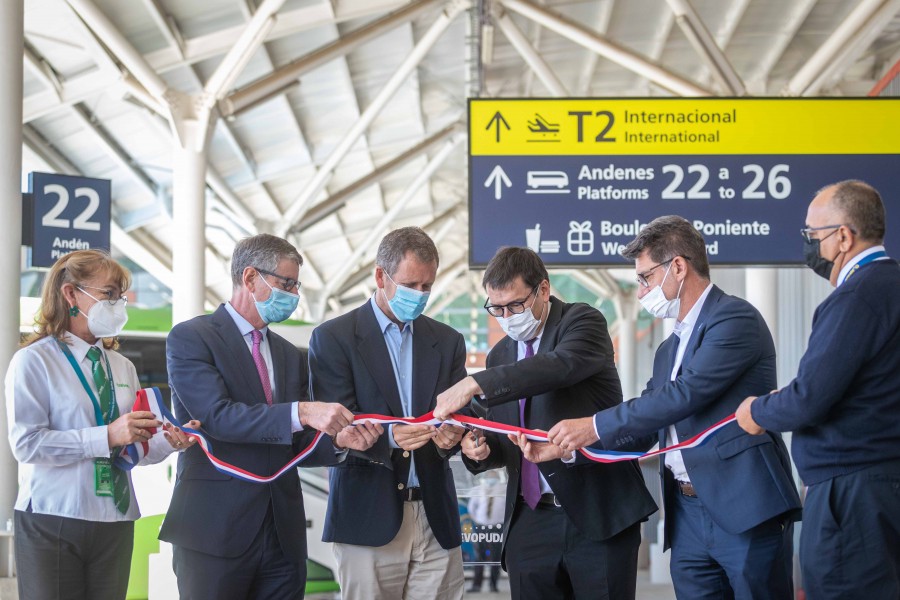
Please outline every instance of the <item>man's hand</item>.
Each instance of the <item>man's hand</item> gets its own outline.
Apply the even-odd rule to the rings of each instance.
[[[392,429],[395,443],[404,450],[411,451],[420,448],[437,435],[437,431],[435,427],[431,425],[394,425]]]
[[[508,434],[509,440],[518,446],[527,460],[533,463],[537,463],[564,458],[570,458],[573,454],[549,443],[535,442],[528,439],[525,434],[520,433],[518,434]]]
[[[298,405],[298,415],[303,426],[312,428],[323,432],[330,436],[335,436],[353,422],[354,416],[347,408],[337,402],[310,402],[300,401]]]
[[[110,449],[127,445],[137,442],[145,442],[153,436],[148,429],[161,427],[163,423],[155,418],[154,413],[147,411],[135,411],[122,415],[107,426],[108,442]]]
[[[468,405],[474,395],[482,394],[482,390],[473,377],[467,376],[437,396],[436,403],[436,407],[433,412],[434,416],[440,420],[446,420],[450,415]]]
[[[484,461],[490,454],[490,448],[484,438],[483,433],[479,430],[473,430],[464,436],[462,440],[461,447],[463,454],[470,459],[474,461]]]
[[[189,447],[196,442],[196,438],[190,437],[178,427],[165,421],[163,425],[165,438],[174,449],[180,451]],[[198,430],[202,427],[200,421],[195,420],[191,420],[184,426],[194,430]]]
[[[736,414],[736,418],[739,426],[748,433],[752,435],[759,435],[765,433],[765,429],[759,426],[754,420],[751,413],[751,407],[752,403],[757,397],[750,396],[746,398],[737,409]]]
[[[342,450],[349,449],[360,451],[365,451],[372,447],[385,430],[380,423],[363,422],[356,425],[351,425],[346,427],[337,434],[334,439],[335,446]]]
[[[449,450],[456,446],[465,433],[465,428],[444,423],[436,429],[436,434],[433,440],[438,447],[445,450]]]
[[[548,439],[550,443],[568,452],[574,451],[590,445],[599,440],[594,427],[593,417],[584,417],[584,418],[564,420],[553,426],[548,433]]]

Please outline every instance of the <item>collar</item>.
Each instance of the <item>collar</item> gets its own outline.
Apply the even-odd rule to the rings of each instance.
[[[230,315],[242,336],[248,336],[255,328],[244,317],[240,315],[234,307],[228,301],[224,305],[225,309]],[[263,335],[263,339],[266,339],[268,328],[267,326],[260,330]]]
[[[692,330],[698,318],[704,304],[713,286],[710,282],[706,288],[682,321],[676,321],[673,331],[680,339],[681,334]]]
[[[92,345],[88,343],[79,337],[67,331],[65,336],[63,342],[68,344],[70,350],[75,359],[79,364],[86,359],[86,355],[90,348],[96,346],[100,350],[102,355],[106,355],[102,345],[102,341],[99,337],[96,344]]]
[[[851,269],[867,257],[878,252],[886,252],[884,245],[877,245],[865,250],[854,256],[852,260],[843,266],[837,278],[837,287],[841,286]]]
[[[413,327],[414,321],[410,321],[405,323],[402,329],[383,312],[376,302],[375,296],[378,292],[377,290],[371,297],[370,302],[381,332],[384,334],[392,325],[397,327],[402,332],[408,329],[410,333],[413,333]]]

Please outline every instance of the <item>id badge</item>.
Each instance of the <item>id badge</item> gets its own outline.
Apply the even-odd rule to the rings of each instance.
[[[107,458],[97,458],[95,461],[95,496],[113,496],[112,469],[111,460]]]

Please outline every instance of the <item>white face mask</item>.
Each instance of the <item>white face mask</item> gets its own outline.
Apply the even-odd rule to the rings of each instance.
[[[495,317],[503,330],[509,337],[516,341],[526,341],[534,338],[541,325],[544,313],[543,309],[541,319],[534,317],[532,308],[537,295],[531,305],[522,313],[518,314],[514,314],[508,317]],[[544,308],[546,309],[550,302],[546,302]]]
[[[128,319],[126,308],[126,303],[121,299],[117,301],[111,306],[107,300],[99,300],[82,289],[81,291],[96,301],[94,305],[89,309],[87,314],[88,326],[91,334],[99,338],[115,337],[121,333]]]
[[[645,295],[639,299],[641,306],[649,313],[655,317],[660,318],[675,318],[679,315],[680,309],[680,294],[683,280],[674,299],[670,300],[666,298],[662,288],[671,268],[672,263],[670,263],[662,282]]]

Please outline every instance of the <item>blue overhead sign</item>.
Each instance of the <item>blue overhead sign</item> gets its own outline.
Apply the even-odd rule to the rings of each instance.
[[[74,250],[87,249],[110,249],[111,211],[111,184],[109,180],[36,172],[29,173],[29,190],[33,198],[32,267],[49,267],[60,257]]]
[[[472,100],[469,105],[470,137],[469,191],[470,265],[484,266],[502,245],[528,246],[537,251],[548,266],[626,266],[618,252],[646,224],[661,215],[678,214],[690,220],[706,239],[710,262],[721,265],[797,265],[803,262],[800,228],[804,227],[807,205],[821,186],[844,179],[864,179],[882,192],[888,205],[888,247],[900,248],[900,219],[891,205],[900,187],[900,101],[876,99],[794,99]]]

